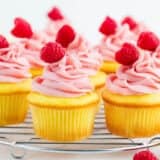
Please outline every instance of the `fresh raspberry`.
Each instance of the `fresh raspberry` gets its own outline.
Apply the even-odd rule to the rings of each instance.
[[[155,51],[159,44],[159,39],[153,32],[147,31],[149,32],[142,32],[139,37],[137,43],[138,46],[143,49],[151,51]]]
[[[53,42],[49,42],[41,49],[41,53],[40,56],[42,60],[48,63],[52,63],[56,62],[60,60],[64,57],[65,53],[64,47],[63,49],[61,46],[62,45]]]
[[[75,32],[72,27],[68,25],[65,25],[61,27],[57,34],[56,41],[57,42],[61,44],[64,48],[67,48],[70,43],[74,40],[76,35],[75,36]]]
[[[106,18],[101,25],[99,29],[99,31],[103,34],[107,36],[110,35],[115,34],[117,28],[117,24],[115,20],[108,16]]]
[[[14,22],[15,26],[14,27],[11,31],[11,33],[15,36],[19,38],[31,38],[33,34],[31,26],[27,21],[21,18],[15,18]]]
[[[145,151],[141,151],[135,154],[133,158],[133,160],[158,160],[158,159],[152,152],[148,150],[143,150]]]
[[[48,13],[48,17],[52,20],[54,21],[59,20],[65,19],[64,18],[59,8],[55,7],[53,7]]]
[[[128,16],[126,17],[122,20],[122,24],[128,24],[131,31],[132,30],[135,28],[136,28],[137,24],[135,20],[131,17]]]
[[[116,52],[115,57],[116,61],[121,64],[126,65],[131,65],[138,59],[139,55],[139,53],[135,46],[129,43],[124,43],[122,47],[119,51]]]
[[[0,35],[0,48],[6,48],[10,45],[9,44],[7,40],[4,36]]]

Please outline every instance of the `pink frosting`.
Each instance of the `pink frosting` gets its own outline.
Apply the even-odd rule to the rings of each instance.
[[[106,85],[109,90],[115,93],[117,93],[125,95],[144,94],[160,93],[160,47],[153,53],[151,53],[147,51],[139,51],[143,53],[141,53],[138,60],[131,66],[121,66],[117,72],[116,73],[109,76],[108,76]]]
[[[140,22],[136,24],[138,25],[135,27],[136,28],[131,31],[138,37],[140,34],[140,33],[145,31],[149,29],[145,26],[145,24],[144,23]]]
[[[29,67],[29,65],[26,59],[22,56],[23,52],[23,48],[20,44],[16,43],[13,43],[7,48],[0,49],[0,82],[7,82],[12,83],[19,82],[27,78],[30,78],[31,76],[28,71]]]
[[[128,42],[135,44],[136,42],[137,37],[136,37],[134,33],[130,31],[129,26],[125,24],[126,25],[120,25],[117,30],[115,34],[114,35],[106,36],[102,39],[98,47],[98,49],[100,53],[105,61],[113,61],[114,63],[115,59],[115,52],[120,49],[123,43]]]
[[[54,20],[49,20],[44,30],[46,33],[47,34],[50,36],[52,36],[54,39],[55,40],[57,33],[62,26],[66,24],[70,24],[69,20],[66,18],[65,18],[61,20],[52,21]]]
[[[46,66],[46,62],[45,64],[40,58],[40,52],[41,48],[45,45],[44,44],[50,41],[54,41],[52,39],[52,37],[50,37],[46,34],[44,33],[46,32],[36,32],[38,33],[34,33],[33,37],[29,39],[25,38],[20,39],[19,43],[21,43],[21,45],[22,45],[24,49],[23,54],[28,61],[30,65],[31,69],[33,67],[37,68],[38,67],[42,67]]]
[[[75,64],[76,68],[80,70],[83,73],[89,75],[95,75],[98,70],[100,67],[102,63],[102,57],[96,49],[92,48],[90,44],[81,36],[77,34],[75,40],[71,43],[67,49],[67,54],[71,55],[70,56],[70,58],[74,59]]]
[[[44,74],[40,77],[37,77],[37,78],[33,80],[33,91],[39,92],[50,96],[67,97],[75,97],[80,96],[92,91],[92,86],[91,86],[89,78],[86,75],[79,72],[74,65],[75,61],[74,63],[72,60],[73,59],[68,57],[70,56],[66,55],[62,60],[57,63],[53,64],[51,64],[45,68]]]

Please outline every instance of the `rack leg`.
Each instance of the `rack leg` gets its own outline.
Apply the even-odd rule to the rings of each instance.
[[[26,154],[26,150],[22,148],[12,147],[10,149],[11,160],[24,160]]]

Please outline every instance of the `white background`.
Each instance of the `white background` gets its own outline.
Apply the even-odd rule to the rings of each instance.
[[[32,23],[35,29],[43,28],[46,21],[46,11],[54,5],[58,5],[71,20],[73,22],[74,26],[80,33],[84,33],[86,37],[91,38],[89,39],[94,40],[99,36],[98,29],[100,24],[106,15],[112,16],[118,20],[125,15],[133,15],[137,20],[141,20],[143,21],[154,30],[160,34],[160,14],[159,10],[160,6],[159,4],[159,0],[0,0],[0,33],[8,34],[13,24],[13,18],[17,16],[21,16],[25,18]]]
[[[72,22],[77,31],[84,34],[88,38],[94,42],[99,35],[98,30],[99,25],[106,15],[112,16],[118,20],[120,20],[122,16],[127,15],[133,15],[137,19],[143,21],[155,31],[159,34],[160,32],[160,9],[159,0],[98,0],[0,0],[0,33],[3,34],[9,35],[10,30],[13,25],[13,18],[17,16],[21,16],[21,17],[25,18],[33,24],[33,28],[38,29],[43,28],[46,21],[46,12],[54,5],[59,6]],[[124,153],[120,153],[105,155],[89,155],[85,156],[77,155],[68,155],[66,156],[62,155],[58,155],[48,154],[48,160],[56,158],[56,160],[60,159],[63,160],[64,158],[68,160],[74,159],[78,160],[83,159],[90,159],[94,160],[96,159],[100,160],[104,159],[121,160],[121,159],[126,160],[132,159],[133,152],[126,152]],[[31,153],[27,159],[30,160],[41,159],[45,159],[47,156],[47,154]],[[0,149],[0,160],[8,159],[9,154],[7,148],[1,147],[4,149]]]

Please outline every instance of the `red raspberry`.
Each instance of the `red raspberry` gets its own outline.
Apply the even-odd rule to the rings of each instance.
[[[56,62],[60,60],[64,57],[65,53],[65,50],[60,46],[62,45],[53,42],[49,42],[41,49],[41,53],[40,56],[42,60],[48,63],[52,63]]]
[[[139,37],[137,43],[138,46],[143,49],[151,51],[155,51],[159,44],[159,39],[153,32],[147,31],[149,32],[142,32]]]
[[[4,36],[0,35],[0,48],[6,48],[10,45],[9,44],[7,40]]]
[[[99,29],[99,31],[103,34],[107,36],[114,34],[115,34],[117,28],[117,24],[116,21],[108,16],[106,18],[101,25]]]
[[[68,25],[65,25],[61,27],[57,34],[56,41],[57,42],[61,44],[64,48],[67,48],[70,43],[74,40],[76,35],[75,36],[75,32],[72,27]]]
[[[65,19],[64,18],[59,8],[55,7],[53,7],[48,13],[48,17],[52,20],[54,21],[59,20]]]
[[[141,151],[135,154],[133,158],[133,160],[158,160],[158,159],[151,151],[147,150],[143,151]]]
[[[128,16],[123,19],[121,24],[128,24],[131,31],[132,30],[135,28],[136,28],[137,24],[135,20],[132,18]]]
[[[115,53],[115,57],[116,61],[123,65],[131,65],[138,59],[139,55],[139,53],[135,46],[129,43],[124,43],[121,49]]]
[[[31,26],[27,21],[21,18],[15,18],[14,22],[15,26],[14,27],[11,31],[12,34],[17,37],[22,38],[31,38],[33,34]]]

